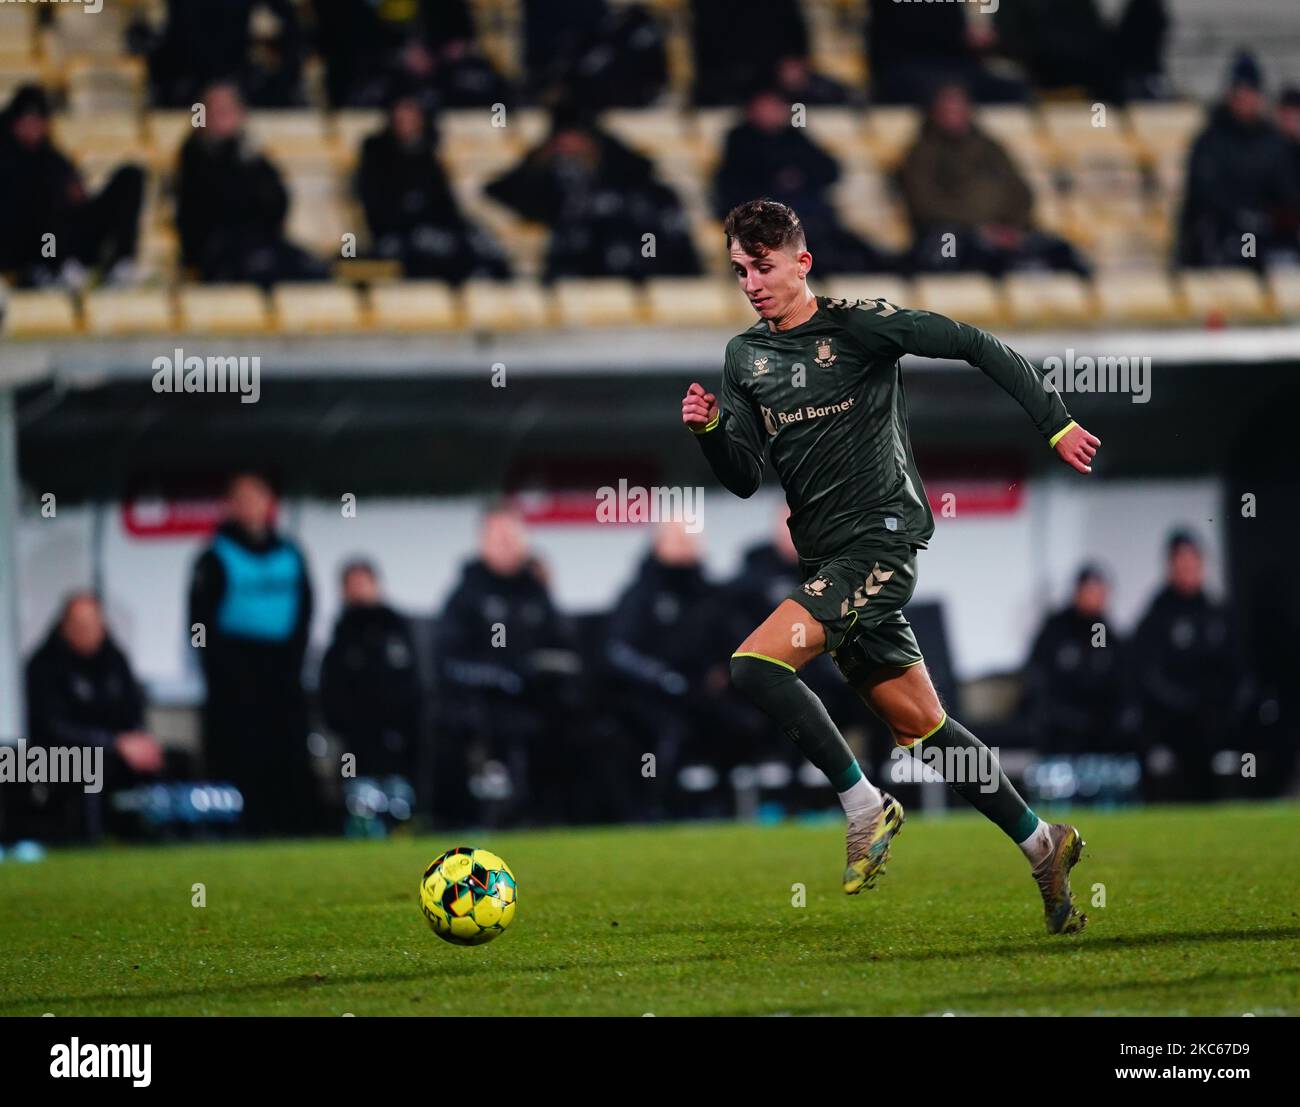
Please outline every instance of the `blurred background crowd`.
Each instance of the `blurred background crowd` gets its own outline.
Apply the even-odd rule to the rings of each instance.
[[[1221,59],[1217,93],[1203,106],[1172,83],[1165,64],[1172,17],[1166,0],[1009,1],[1000,5],[896,3],[892,0],[680,0],[649,4],[586,0],[320,0],[158,0],[110,5],[96,18],[42,4],[7,9],[7,26],[28,23],[0,75],[10,92],[0,123],[0,270],[21,286],[126,287],[161,281],[281,283],[400,276],[441,280],[683,277],[716,271],[716,228],[731,205],[760,194],[791,203],[803,216],[821,273],[1063,272],[1088,277],[1096,263],[1186,267],[1300,264],[1300,83],[1270,76],[1249,50]],[[76,65],[58,67],[59,50],[87,50]],[[43,236],[52,230],[63,245],[53,257]],[[653,257],[637,248],[647,233],[657,240]]]
[[[483,511],[477,549],[436,612],[407,615],[386,602],[380,557],[349,558],[338,571],[341,610],[326,650],[307,657],[313,602],[306,552],[276,527],[276,495],[265,477],[249,471],[231,479],[223,522],[192,566],[188,614],[206,681],[198,755],[168,751],[144,729],[145,701],[128,657],[108,633],[99,599],[89,591],[71,595],[26,667],[30,742],[51,745],[101,745],[107,753],[109,789],[90,797],[74,786],[35,790],[9,811],[10,825],[52,839],[142,830],[137,803],[114,803],[114,795],[166,780],[202,779],[235,786],[243,804],[238,826],[250,833],[301,833],[384,827],[417,816],[445,826],[542,824],[752,815],[763,802],[777,814],[820,809],[827,782],[806,771],[796,748],[730,686],[726,665],[733,649],[801,579],[782,509],[772,520],[771,539],[748,549],[734,579],[710,579],[703,565],[704,537],[675,522],[649,526],[649,544],[612,610],[573,616],[559,610],[519,509],[505,500]],[[1294,780],[1297,750],[1287,738],[1259,741],[1270,705],[1246,666],[1231,604],[1206,592],[1203,549],[1196,533],[1178,529],[1167,538],[1165,581],[1128,638],[1108,626],[1110,579],[1101,565],[1081,565],[1068,603],[1047,615],[1026,651],[1016,697],[1003,721],[983,727],[1016,765],[1057,765],[1081,777],[1102,772],[1106,786],[1080,781],[1066,798],[1078,803],[1194,800],[1279,794]],[[866,765],[884,775],[893,740],[823,656],[805,674]],[[954,699],[941,618],[918,617],[920,641],[946,699]],[[1258,760],[1259,785],[1243,787],[1242,749]],[[1044,793],[1050,785],[1031,776],[1029,790]]]

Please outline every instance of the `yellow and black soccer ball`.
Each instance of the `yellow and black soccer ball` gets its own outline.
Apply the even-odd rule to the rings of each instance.
[[[491,941],[504,932],[514,918],[517,902],[517,885],[514,875],[503,859],[488,850],[460,845],[442,854],[426,868],[419,889],[420,905],[429,925],[438,936],[455,945],[479,945]]]

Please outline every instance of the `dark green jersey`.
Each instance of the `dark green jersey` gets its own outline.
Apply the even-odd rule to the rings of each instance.
[[[899,308],[883,300],[850,301],[817,296],[817,311],[808,321],[790,330],[773,333],[764,319],[728,342],[717,419],[697,437],[721,484],[744,498],[759,488],[768,447],[791,509],[789,524],[796,551],[807,561],[827,560],[854,543],[891,535],[923,548],[934,531],[933,516],[913,457],[899,357],[907,354],[967,361],[987,374],[1019,402],[1051,445],[1073,424],[1059,394],[1027,360],[984,331],[934,313]]]

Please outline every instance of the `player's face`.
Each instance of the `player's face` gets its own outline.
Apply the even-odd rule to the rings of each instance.
[[[730,253],[732,269],[741,288],[758,314],[765,319],[780,319],[805,298],[806,292],[806,277],[813,258],[807,250],[785,249],[773,250],[759,257],[750,256],[738,243],[733,243]]]
[[[1196,548],[1187,544],[1177,546],[1169,562],[1169,578],[1175,589],[1181,593],[1191,595],[1201,590],[1204,578],[1204,568],[1202,556]]]
[[[90,656],[98,651],[106,636],[106,632],[98,603],[91,598],[83,598],[75,601],[69,606],[62,625],[62,632],[65,639],[74,651],[81,655]]]
[[[253,477],[245,477],[237,480],[230,489],[227,506],[229,515],[247,530],[256,534],[269,527],[273,518],[275,509],[275,498],[270,488],[260,479]]]

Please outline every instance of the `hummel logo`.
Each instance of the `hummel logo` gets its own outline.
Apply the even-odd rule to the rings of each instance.
[[[762,375],[768,371],[768,357],[755,358],[754,365],[754,376]]]

